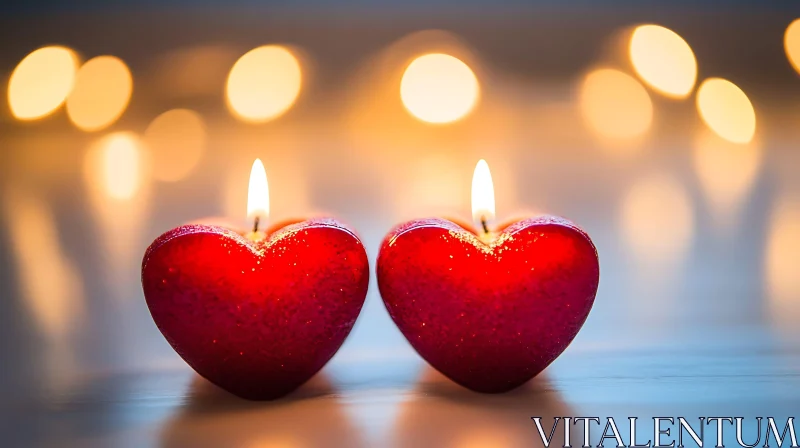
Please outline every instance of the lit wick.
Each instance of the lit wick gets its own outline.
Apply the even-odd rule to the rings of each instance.
[[[475,226],[479,223],[483,231],[479,238],[484,242],[488,244],[492,241],[493,236],[488,226],[488,222],[495,219],[495,208],[494,189],[490,171],[488,165],[485,160],[481,159],[476,165],[473,175],[471,192],[472,200],[472,215]]]
[[[256,159],[253,164],[250,176],[248,192],[247,216],[254,219],[252,231],[248,236],[249,240],[260,241],[266,237],[265,233],[258,231],[262,215],[267,223],[269,216],[269,188],[265,170],[263,164],[260,159]]]

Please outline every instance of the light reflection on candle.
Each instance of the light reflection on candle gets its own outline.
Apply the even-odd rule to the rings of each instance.
[[[25,57],[17,66],[12,73],[8,85],[8,100],[12,115],[21,120],[32,120],[44,117],[54,112],[66,99],[74,84],[78,63],[78,57],[74,51],[68,48],[60,46],[51,46],[37,49]]]
[[[683,38],[672,30],[658,25],[649,24],[638,26],[632,33],[629,45],[629,57],[636,72],[643,81],[660,93],[673,98],[686,98],[693,89],[697,76],[697,62],[691,48]]]
[[[750,191],[758,175],[763,159],[762,148],[756,140],[746,144],[731,143],[707,129],[702,129],[695,139],[693,150],[693,164],[702,188],[714,213],[718,224],[724,226],[735,221],[735,215],[739,208],[743,199]]]
[[[787,330],[797,331],[796,320],[800,312],[800,275],[798,275],[798,266],[800,266],[800,200],[794,198],[781,197],[775,205],[770,215],[770,220],[766,246],[765,267],[765,275],[767,284],[770,315],[779,326]]]
[[[421,120],[429,123],[440,124],[454,122],[468,115],[478,102],[480,93],[480,86],[474,73],[467,64],[455,57],[447,54],[433,53],[420,56],[412,61],[405,70],[400,85],[400,94],[403,104],[412,115]]]
[[[276,118],[288,111],[295,102],[301,90],[301,68],[297,57],[288,49],[282,46],[268,45],[253,49],[237,60],[229,73],[226,85],[226,95],[228,106],[235,116],[245,121],[257,123],[265,122]]]
[[[66,108],[68,117],[76,127],[85,131],[96,131],[107,127],[114,123],[124,112],[132,95],[133,85],[133,78],[126,64],[118,58],[113,56],[99,56],[89,60],[78,70],[74,86],[66,101]]]

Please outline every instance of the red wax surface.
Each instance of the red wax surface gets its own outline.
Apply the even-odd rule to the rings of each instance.
[[[169,231],[155,240],[145,253],[142,268],[142,282],[146,301],[156,325],[175,350],[197,373],[229,392],[250,399],[273,399],[289,393],[310,378],[330,360],[350,332],[361,310],[368,288],[369,267],[365,249],[356,234],[333,219],[314,219],[290,225],[276,231],[260,242],[254,242],[229,229],[205,225],[185,225]]]
[[[417,352],[435,368],[456,382],[475,391],[491,393],[502,392],[518,387],[542,371],[563,352],[580,330],[593,304],[599,281],[599,267],[596,249],[587,234],[565,219],[546,216],[519,221],[501,230],[491,244],[484,244],[471,232],[447,220],[433,219],[411,221],[396,228],[388,234],[381,247],[377,263],[377,279],[381,295],[391,317]]]

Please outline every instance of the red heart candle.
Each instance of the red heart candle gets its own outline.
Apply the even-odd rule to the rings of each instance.
[[[435,368],[456,382],[475,391],[491,393],[503,392],[522,385],[543,370],[563,352],[580,330],[593,304],[599,281],[599,267],[596,249],[587,234],[566,219],[548,216],[526,219],[501,228],[495,235],[489,231],[486,217],[493,214],[493,195],[489,176],[490,210],[477,208],[484,232],[475,232],[445,219],[428,219],[412,221],[401,225],[388,234],[381,247],[377,263],[377,278],[381,295],[391,317],[416,351]],[[473,181],[473,206],[475,210],[476,185]]]
[[[224,227],[204,225],[185,225],[167,232],[154,241],[145,254],[142,267],[142,282],[146,301],[156,325],[175,350],[197,373],[229,392],[248,399],[273,399],[289,393],[310,378],[326,364],[345,340],[360,313],[367,292],[369,271],[366,253],[361,242],[352,230],[332,219],[314,219],[295,223],[267,233],[255,231],[247,235]]]

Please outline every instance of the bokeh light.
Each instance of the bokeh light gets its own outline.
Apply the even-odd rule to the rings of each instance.
[[[793,68],[800,74],[800,19],[795,19],[787,28],[784,37],[784,46],[787,57]]]
[[[283,435],[280,437],[261,437],[249,442],[243,446],[246,448],[298,448],[303,445],[296,440],[287,435]]]
[[[452,445],[456,448],[505,448],[515,446],[520,441],[507,432],[501,425],[496,424],[491,426],[489,425],[477,429],[472,428],[467,432],[459,437],[455,436],[457,442]]]
[[[301,90],[302,77],[300,63],[293,53],[283,46],[270,45],[256,48],[243,55],[233,66],[228,76],[226,87],[226,95],[229,108],[238,117],[247,122],[265,122],[281,116],[294,104]]]
[[[55,217],[49,204],[41,198],[33,194],[12,188],[4,191],[2,197],[3,213],[9,233],[9,241],[16,257],[21,283],[22,293],[29,311],[42,333],[58,345],[59,341],[69,336],[82,316],[83,308],[83,284],[77,268],[64,252],[60,239]],[[46,281],[42,281],[43,272],[47,274]]]
[[[186,109],[174,109],[163,113],[154,119],[147,128],[144,134],[144,140],[150,152],[153,165],[153,175],[155,179],[170,182],[178,181],[186,177],[197,165],[205,149],[207,136],[205,126],[202,117],[196,112]]]
[[[796,332],[796,316],[800,308],[800,275],[798,275],[798,266],[800,266],[800,200],[782,197],[775,205],[771,214],[766,247],[765,272],[772,315],[779,323],[789,323]],[[786,322],[792,316],[790,322]]]
[[[659,262],[672,262],[684,255],[691,242],[694,231],[694,214],[688,193],[681,183],[672,177],[665,174],[657,174],[644,178],[633,184],[623,199],[621,211],[621,225],[623,236],[629,247],[638,259]]]
[[[763,159],[761,146],[754,141],[746,144],[732,143],[720,137],[708,129],[703,129],[695,140],[693,150],[693,164],[702,188],[713,210],[720,211],[722,220],[728,223],[733,216],[729,215],[736,210],[744,197],[751,189],[758,175]]]
[[[416,216],[435,216],[444,212],[448,212],[456,216],[465,212],[470,207],[470,192],[468,188],[471,173],[466,169],[461,169],[458,159],[451,154],[432,151],[426,154],[421,154],[410,161],[410,165],[400,171],[404,176],[394,182],[405,187],[397,189],[397,194],[389,201],[397,206],[397,216],[401,219],[412,219]]]
[[[201,97],[217,97],[220,93],[220,86],[224,86],[231,67],[241,55],[233,46],[218,44],[211,44],[178,48],[158,56],[153,63],[155,75],[151,85],[156,89],[159,97],[180,100]]]
[[[471,112],[479,100],[480,90],[478,79],[468,65],[456,57],[440,53],[434,53],[421,56],[412,61],[406,69],[403,75],[400,86],[400,97],[406,109],[415,117],[425,122],[441,124],[453,122],[464,117]]]
[[[698,90],[696,104],[699,113],[706,125],[721,137],[735,143],[748,143],[753,139],[756,129],[756,117],[754,109],[746,94],[735,84],[727,80],[719,78],[710,78],[703,81]]]
[[[638,26],[632,33],[629,46],[629,56],[634,69],[638,75],[645,83],[664,95],[675,98],[686,98],[693,89],[697,76],[697,63],[692,49],[682,37],[670,29],[657,25],[649,24]]]
[[[601,68],[588,73],[581,83],[580,90],[580,103],[582,114],[589,127],[599,135],[607,138],[625,140],[642,136],[651,126],[653,119],[653,105],[650,97],[645,88],[633,77],[618,70],[607,68]]]
[[[51,46],[38,49],[26,56],[16,67],[10,77],[8,87],[8,99],[11,112],[13,116],[21,120],[32,120],[46,116],[55,111],[66,99],[74,84],[79,59],[73,50],[60,46]]]
[[[84,178],[99,236],[104,246],[103,255],[104,259],[102,276],[110,288],[109,295],[114,300],[129,300],[133,298],[128,289],[119,285],[135,285],[137,280],[134,274],[143,245],[148,241],[141,240],[143,227],[147,221],[147,214],[150,201],[150,161],[138,134],[130,132],[114,132],[101,137],[91,144],[84,156]]]
[[[68,116],[75,126],[86,131],[95,131],[103,129],[114,123],[124,112],[131,98],[133,86],[133,79],[130,71],[125,63],[117,57],[111,56],[98,56],[86,62],[78,71],[74,86],[66,101],[66,108]]]
[[[128,132],[117,132],[106,136],[96,143],[87,155],[85,165],[88,183],[98,187],[107,197],[117,200],[127,200],[133,198],[141,186],[143,165],[143,153],[140,140],[136,135]]]

